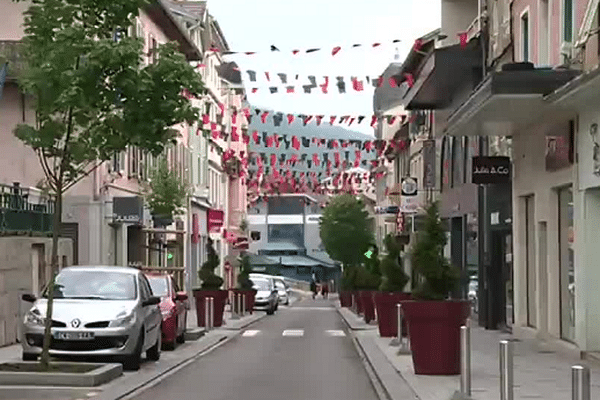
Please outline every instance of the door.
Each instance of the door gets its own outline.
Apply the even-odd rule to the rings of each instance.
[[[144,320],[144,346],[143,351],[155,344],[156,343],[157,337],[157,333],[160,334],[159,329],[162,317],[158,305],[154,305],[150,306],[142,307],[142,313]],[[138,282],[140,291],[141,300],[142,302],[150,298],[152,295],[151,287],[145,276],[140,275]]]
[[[178,300],[177,296],[180,291],[180,289],[177,284],[173,278],[169,277],[170,284],[172,289],[171,290],[171,294],[173,297],[176,305],[177,325],[177,336],[181,335],[185,331],[186,323],[187,312],[186,303],[187,301]]]

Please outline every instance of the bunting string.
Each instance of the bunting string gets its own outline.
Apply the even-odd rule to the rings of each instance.
[[[348,49],[365,48],[377,48],[389,42],[376,42],[375,43],[365,44],[356,44],[341,46],[333,46],[332,48],[312,47],[302,49],[280,50],[278,46],[274,45],[271,45],[269,51],[266,50],[262,51],[240,51],[224,50],[215,44],[211,44],[209,51],[223,54],[224,55],[243,55],[250,56],[260,54],[278,52],[289,52],[293,55],[309,54],[324,51],[329,51],[332,57],[333,56],[337,55],[340,51]],[[393,39],[390,43],[394,44],[402,41],[398,39]]]

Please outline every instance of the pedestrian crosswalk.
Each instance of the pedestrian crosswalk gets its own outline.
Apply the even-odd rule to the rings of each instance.
[[[285,337],[303,337],[305,333],[304,329],[286,329],[281,332],[281,335]],[[325,330],[324,333],[326,336],[335,337],[345,337],[346,333],[342,330]],[[263,332],[260,330],[247,330],[242,333],[241,337],[254,337],[258,336]]]

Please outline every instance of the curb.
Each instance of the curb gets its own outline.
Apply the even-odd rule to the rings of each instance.
[[[228,331],[238,331],[243,329],[252,324],[261,320],[267,316],[267,314],[263,314],[265,315],[258,315],[257,317],[253,317],[248,320],[242,324],[240,322],[240,325],[233,327],[223,325],[219,328],[216,329],[220,329]],[[258,314],[254,314],[252,315],[256,315]]]

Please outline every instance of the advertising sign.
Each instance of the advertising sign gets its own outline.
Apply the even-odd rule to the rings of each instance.
[[[422,150],[423,154],[423,187],[426,189],[436,189],[436,141],[433,139],[423,140],[423,146]]]
[[[499,157],[501,156],[489,157],[480,156],[478,157],[473,157],[472,162],[472,183],[477,184],[498,184],[509,183],[511,178],[511,163],[509,157]]]
[[[220,210],[212,209],[208,211],[207,217],[208,221],[208,229],[209,233],[218,233],[223,226],[224,222],[224,211]]]
[[[140,224],[143,220],[143,198],[136,196],[131,196],[127,197],[113,197],[113,221],[115,222]]]

